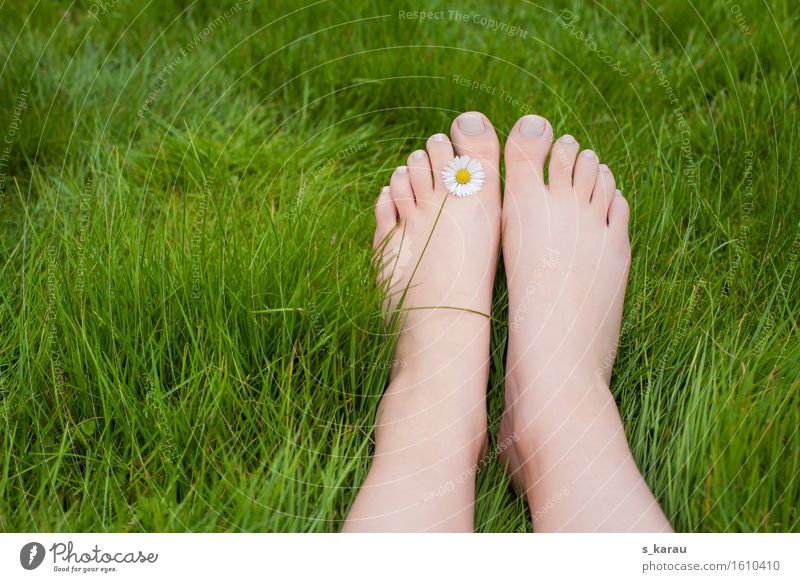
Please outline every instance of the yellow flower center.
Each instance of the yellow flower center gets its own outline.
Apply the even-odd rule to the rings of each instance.
[[[469,183],[471,176],[470,172],[466,169],[461,169],[456,172],[455,178],[458,183],[463,185]]]

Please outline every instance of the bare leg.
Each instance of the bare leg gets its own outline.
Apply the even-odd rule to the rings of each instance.
[[[514,127],[505,148],[507,176],[503,213],[503,250],[508,279],[510,331],[506,373],[506,406],[501,433],[518,437],[506,454],[515,484],[528,496],[536,531],[669,531],[671,527],[633,461],[614,399],[608,389],[618,338],[630,260],[630,245],[627,232],[629,206],[616,188],[613,173],[590,151],[579,152],[579,144],[570,136],[563,136],[552,146],[552,126],[539,116],[524,116]],[[549,154],[548,185],[544,181],[544,164]]]
[[[483,114],[467,113],[456,119],[451,129],[452,142],[442,133],[429,138],[426,151],[412,152],[407,167],[398,168],[377,201],[375,246],[382,256],[381,282],[391,289],[386,311],[394,310],[403,294],[404,322],[396,353],[397,365],[379,408],[375,432],[376,444],[373,464],[346,521],[343,531],[473,531],[476,463],[487,436],[485,400],[489,366],[489,318],[492,288],[498,252],[501,211],[499,189],[499,143],[490,121]],[[441,172],[454,157],[454,152],[480,161],[487,178],[479,194],[459,199],[447,193]]]

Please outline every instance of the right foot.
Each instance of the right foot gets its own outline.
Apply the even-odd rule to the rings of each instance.
[[[510,134],[505,148],[506,186],[503,207],[503,250],[509,293],[509,338],[506,371],[506,408],[501,425],[501,442],[513,443],[504,453],[516,487],[526,493],[536,517],[534,525],[547,529],[626,528],[631,524],[617,519],[612,511],[601,520],[586,514],[611,509],[628,494],[640,494],[640,476],[632,461],[619,416],[608,386],[615,355],[630,261],[630,247],[627,230],[630,207],[616,188],[613,174],[590,149],[580,153],[577,141],[567,134],[552,144],[553,131],[549,121],[531,114],[519,120]],[[620,500],[604,491],[610,487],[626,488]],[[548,181],[544,179],[544,166],[549,156]],[[573,503],[562,500],[568,494]],[[550,508],[542,516],[541,507]]]
[[[499,246],[501,216],[498,138],[489,120],[480,113],[464,113],[451,126],[452,142],[444,133],[429,137],[425,149],[411,153],[406,166],[398,167],[377,200],[375,246],[379,264],[379,282],[387,291],[386,316],[399,315],[401,326],[390,383],[379,405],[375,433],[376,447],[372,469],[349,516],[345,531],[404,530],[429,530],[466,531],[472,529],[475,468],[486,439],[486,386],[488,381],[491,298]],[[479,160],[487,176],[481,190],[473,196],[458,198],[447,193],[441,173],[456,154]],[[385,515],[376,519],[375,506]]]

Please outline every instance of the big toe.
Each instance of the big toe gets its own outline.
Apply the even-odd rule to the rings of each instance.
[[[505,147],[504,158],[509,181],[526,186],[533,183],[543,186],[543,179],[544,165],[551,148],[553,133],[552,127],[548,120],[540,116],[534,115],[526,115],[519,119],[509,134]]]
[[[468,112],[460,115],[453,122],[451,128],[452,142],[456,155],[469,157],[480,162],[486,174],[486,183],[482,190],[489,190],[499,201],[499,141],[495,130],[492,124],[486,116],[477,112]]]

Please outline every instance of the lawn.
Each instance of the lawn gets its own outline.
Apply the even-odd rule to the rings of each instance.
[[[551,119],[557,133],[570,133],[612,167],[632,207],[633,264],[613,385],[635,457],[671,522],[680,531],[800,531],[800,466],[800,189],[798,182],[800,84],[795,70],[800,54],[797,5],[789,0],[576,2],[568,11],[551,2],[381,2],[139,2],[128,0],[41,2],[0,2],[0,444],[0,531],[337,531],[369,466],[373,417],[392,362],[392,335],[385,330],[370,265],[373,201],[395,166],[463,110],[481,110],[492,119],[502,136],[523,113],[535,112]],[[531,531],[526,504],[511,493],[501,464],[492,454],[477,478],[476,529],[489,532]],[[501,268],[497,282],[489,400],[490,427],[495,440],[502,402],[507,303]]]

